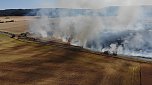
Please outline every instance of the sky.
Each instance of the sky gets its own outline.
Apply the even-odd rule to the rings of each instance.
[[[44,1],[49,3],[49,7],[54,7],[55,1],[57,0],[0,0],[0,9],[16,9],[20,8],[18,9],[31,8],[40,8],[44,7],[42,3],[44,2]]]
[[[131,5],[138,5],[136,4],[145,5],[152,5],[152,0],[0,0],[0,9],[17,9],[32,8],[50,8],[54,7],[52,8],[56,7],[69,8],[101,8],[105,6],[118,5],[118,6]]]

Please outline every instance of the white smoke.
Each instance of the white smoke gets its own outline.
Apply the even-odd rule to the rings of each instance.
[[[91,1],[85,0],[56,0],[57,4],[56,2],[56,7],[63,8],[89,8],[94,9],[92,8],[96,9],[100,9],[104,7],[111,6],[132,6],[147,5],[151,5],[152,3],[152,1],[150,0],[122,0],[124,1],[120,0],[89,0]]]
[[[127,55],[140,56],[151,57],[152,51],[152,38],[149,37],[152,36],[152,32],[151,29],[145,29],[142,22],[141,7],[143,5],[147,5],[152,4],[152,0],[124,0],[126,1],[118,0],[89,0],[91,1],[85,0],[57,0],[55,6],[56,4],[56,8],[60,7],[64,8],[85,9],[92,9],[93,11],[93,15],[95,16],[86,16],[79,15],[81,16],[67,17],[69,16],[64,17],[50,18],[50,10],[48,9],[42,9],[37,13],[40,17],[36,19],[31,22],[30,27],[30,31],[34,33],[39,34],[43,37],[49,37],[59,39],[63,40],[62,41],[71,43],[73,45],[81,46],[88,49],[102,52],[107,50],[111,52],[111,53],[115,53]],[[119,9],[117,13],[117,16],[99,16],[98,14],[101,10],[99,9],[104,9],[110,6],[119,6]],[[67,13],[63,11],[60,15],[65,14]],[[43,4],[44,8],[45,6],[45,1]],[[47,2],[46,8],[47,7],[49,7]]]

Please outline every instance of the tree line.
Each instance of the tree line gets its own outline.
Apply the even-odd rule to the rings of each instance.
[[[80,15],[87,16],[113,16],[117,15],[118,7],[109,7],[107,8],[95,10],[91,9],[76,9],[60,8],[47,8],[31,9],[12,9],[0,10],[0,16],[36,16],[36,15],[40,16],[42,14],[39,12],[43,12],[45,13],[46,11],[47,15],[48,16],[53,17],[57,17],[72,16],[82,16]]]
[[[39,10],[37,9],[8,9],[4,10],[0,10],[0,16],[35,16],[36,14],[36,10]],[[35,12],[34,13],[34,11],[35,11]]]

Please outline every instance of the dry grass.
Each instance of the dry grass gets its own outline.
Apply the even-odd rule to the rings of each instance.
[[[0,24],[0,31],[6,31],[14,33],[19,33],[24,32],[28,30],[27,27],[28,29],[29,20],[33,19],[31,18],[33,17],[18,17],[14,16],[12,17],[12,16],[8,18],[10,19],[6,19],[6,17],[0,17],[0,20],[5,22],[6,21],[14,20],[15,22],[1,23]]]
[[[26,84],[31,85],[139,85],[139,64],[134,62],[130,62],[123,60],[107,57],[90,53],[84,52],[79,51],[77,48],[72,48],[68,47],[66,48],[62,48],[57,44],[45,46],[40,44],[30,43],[18,41],[7,37],[3,35],[0,35],[0,40],[4,42],[0,42],[0,43],[2,47],[0,47],[1,51],[0,52],[0,79],[1,85],[10,85],[8,84],[17,85],[22,85]]]

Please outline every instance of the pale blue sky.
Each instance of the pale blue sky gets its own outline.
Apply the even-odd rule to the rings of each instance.
[[[38,8],[45,7],[40,5],[44,5],[42,3],[45,1],[46,3],[46,1],[50,4],[48,5],[54,5],[56,0],[4,0],[0,0],[0,9],[12,9],[21,8],[19,9],[26,8]]]
[[[112,5],[116,6],[114,5],[122,6],[126,6],[131,5],[129,6],[140,5],[152,5],[152,0],[140,0],[142,1],[136,0],[124,0],[126,1],[122,0],[0,0],[0,9],[15,9],[30,8],[47,8],[56,7],[71,8],[104,8],[102,7]]]

